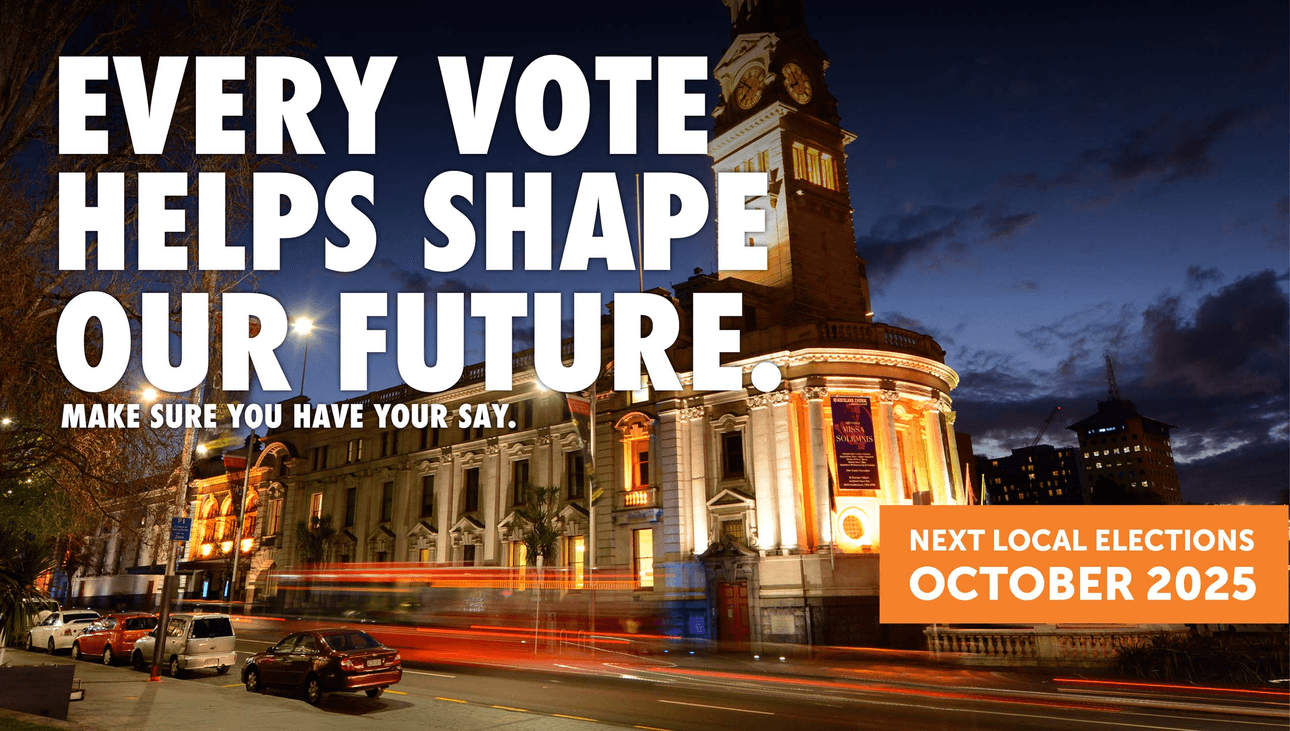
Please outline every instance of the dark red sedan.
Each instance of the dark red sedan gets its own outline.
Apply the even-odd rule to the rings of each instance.
[[[242,669],[241,676],[247,691],[256,692],[268,687],[300,688],[312,705],[321,704],[328,692],[350,692],[365,691],[369,698],[378,698],[386,688],[399,682],[402,676],[401,657],[398,652],[385,646],[363,631],[342,628],[295,633],[248,659]]]

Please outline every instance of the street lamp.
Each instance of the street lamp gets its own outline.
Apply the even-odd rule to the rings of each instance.
[[[142,391],[142,397],[144,401],[149,402],[155,401],[158,397],[158,393],[156,389],[149,386]]]
[[[197,452],[201,455],[205,456],[209,448],[204,444],[199,444],[196,448]]]
[[[300,396],[303,397],[310,335],[314,326],[313,321],[307,317],[301,317],[296,319],[293,325],[297,333],[302,334],[305,338],[305,345],[304,358],[302,364],[302,374],[300,388]]]
[[[9,426],[13,423],[11,417],[4,417],[0,419],[0,426]]]

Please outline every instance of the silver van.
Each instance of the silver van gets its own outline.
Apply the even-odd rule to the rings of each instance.
[[[229,616],[224,614],[176,614],[170,616],[166,629],[163,661],[170,675],[175,676],[186,669],[213,668],[222,676],[237,662],[235,647],[236,638]],[[158,629],[136,642],[131,658],[133,667],[140,670],[146,669],[153,660]]]

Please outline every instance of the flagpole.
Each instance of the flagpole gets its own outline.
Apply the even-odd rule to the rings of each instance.
[[[638,270],[640,292],[644,293],[643,282],[643,251],[642,228],[640,181],[640,174],[636,173],[635,177],[636,191],[636,216],[637,220]]]

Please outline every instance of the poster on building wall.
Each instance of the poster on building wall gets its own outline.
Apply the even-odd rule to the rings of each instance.
[[[834,396],[830,398],[832,411],[835,464],[837,473],[837,488],[842,491],[854,491],[858,490],[875,491],[880,489],[880,481],[870,398],[857,396]]]

